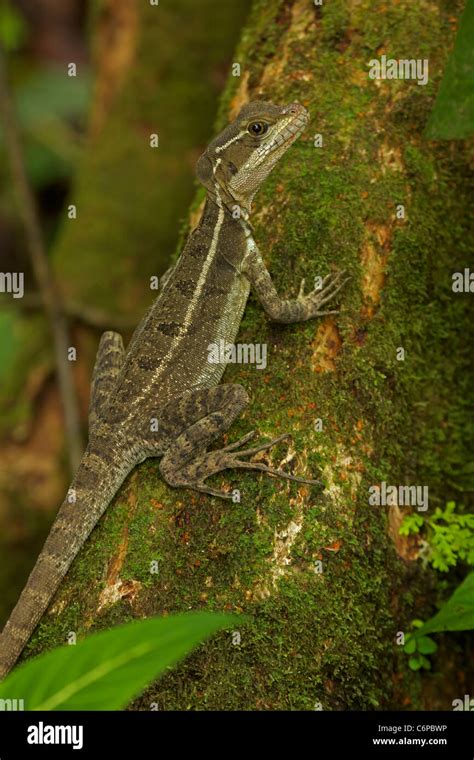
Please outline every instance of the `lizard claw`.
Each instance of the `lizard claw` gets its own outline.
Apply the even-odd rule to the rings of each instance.
[[[334,275],[330,273],[324,277],[320,288],[314,288],[309,294],[304,295],[303,279],[299,292],[298,299],[310,305],[313,317],[339,313],[338,310],[324,311],[319,311],[320,307],[335,297],[336,295],[351,278],[342,279],[345,274],[345,270],[342,270]]]
[[[201,482],[196,484],[190,485],[185,486],[191,488],[196,491],[212,496],[224,499],[232,499],[232,494],[226,492],[222,490],[214,489],[207,487],[204,482]]]
[[[273,440],[268,443],[255,447],[244,450],[239,451],[239,456],[245,455],[246,456],[250,456],[262,451],[268,450],[282,441],[290,437],[290,434],[284,434]],[[240,440],[244,443],[244,438]]]
[[[237,441],[224,447],[221,451],[232,451],[238,448],[246,443],[257,435],[257,431],[253,430],[241,438]]]
[[[189,467],[188,471],[182,471],[180,476],[171,483],[168,479],[170,486],[187,488],[219,498],[233,499],[233,494],[222,490],[218,490],[208,487],[205,482],[207,478],[224,470],[234,468],[260,471],[270,475],[299,483],[310,485],[322,485],[321,481],[295,476],[260,462],[246,461],[240,457],[250,456],[269,449],[284,440],[290,437],[290,434],[284,434],[267,443],[247,449],[242,449],[237,452],[234,451],[255,436],[254,430],[237,441],[222,449],[208,452],[204,454]]]
[[[262,451],[268,450],[287,438],[292,436],[287,433],[280,436],[267,443],[254,447],[240,450],[238,453],[228,453],[233,449],[237,448],[237,445],[241,445],[255,435],[255,431],[252,431],[230,447],[214,452],[210,452],[208,456],[216,458],[216,463],[219,462],[219,469],[231,469],[236,468],[243,469],[256,470],[292,481],[310,485],[322,485],[321,481],[292,475],[281,470],[267,466],[268,465],[258,462],[246,461],[240,458],[244,456],[252,456]]]

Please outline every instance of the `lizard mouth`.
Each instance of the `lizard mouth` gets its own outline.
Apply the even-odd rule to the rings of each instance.
[[[309,122],[309,115],[306,109],[299,104],[292,104],[281,109],[278,122],[269,139],[265,140],[251,154],[247,162],[231,180],[228,186],[228,190],[236,200],[246,199],[251,202],[255,193],[282,156],[300,135]]]

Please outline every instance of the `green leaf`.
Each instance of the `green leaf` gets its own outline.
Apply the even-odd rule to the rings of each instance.
[[[415,635],[418,636],[428,633],[443,631],[470,630],[474,628],[474,572],[471,572],[459,586],[437,614],[430,619],[420,628],[416,631]]]
[[[412,654],[416,652],[417,648],[417,642],[415,638],[411,636],[411,638],[407,640],[406,644],[404,645],[404,649],[403,651],[407,654]]]
[[[427,137],[437,139],[462,139],[474,134],[474,47],[473,43],[474,35],[474,0],[468,0],[461,20],[453,51],[448,61],[433,110],[430,117],[426,130]]]
[[[426,520],[426,537],[429,548],[427,556],[428,562],[439,572],[447,572],[462,559],[472,565],[471,559],[474,555],[474,515],[463,513],[463,506],[451,501],[446,504],[444,509],[437,507],[433,515]]]
[[[449,570],[449,566],[445,560],[444,560],[443,556],[437,553],[434,553],[431,561],[433,568],[442,572],[446,572]]]
[[[405,516],[399,530],[400,535],[408,536],[412,533],[416,534],[420,532],[420,530],[424,524],[424,519],[422,516],[415,513],[405,515]]]
[[[420,657],[420,661],[421,667],[428,670],[431,669],[431,664],[430,660],[426,657],[422,655]]]
[[[437,651],[438,646],[435,641],[427,636],[422,636],[417,639],[417,648],[420,653],[424,655],[432,654]]]
[[[414,671],[416,671],[420,669],[422,665],[421,662],[420,658],[418,656],[414,656],[409,658],[409,667]]]
[[[219,630],[237,624],[241,625],[249,619],[239,616],[205,612],[148,619],[130,623],[91,635],[76,645],[60,647],[21,665],[0,684],[0,699],[24,698],[26,710],[115,710],[123,708],[160,674],[183,657],[207,637]]]

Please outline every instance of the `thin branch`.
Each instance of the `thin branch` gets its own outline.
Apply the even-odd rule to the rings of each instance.
[[[63,312],[68,318],[76,320],[89,327],[99,330],[131,331],[136,327],[143,315],[143,312],[134,316],[120,316],[92,306],[89,306],[71,301],[63,305]],[[44,308],[43,300],[39,292],[34,292],[30,293],[25,293],[21,299],[12,299],[6,294],[0,293],[0,309],[7,309],[18,310],[22,312],[34,312]]]
[[[73,472],[77,469],[83,450],[81,438],[78,405],[70,363],[67,357],[69,343],[66,323],[61,304],[61,300],[53,279],[46,253],[35,200],[27,176],[19,129],[8,81],[6,55],[0,42],[0,108],[4,131],[4,139],[13,183],[18,203],[19,211],[24,228],[29,254],[44,306],[50,322],[53,339],[56,368],[64,415],[66,436],[70,463]]]

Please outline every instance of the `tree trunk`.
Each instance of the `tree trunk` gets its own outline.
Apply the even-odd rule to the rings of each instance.
[[[95,80],[88,133],[70,200],[76,209],[76,219],[65,216],[50,258],[69,313],[81,317],[105,330],[125,326],[129,334],[157,292],[150,287],[150,276],[163,274],[173,253],[194,191],[194,164],[210,138],[218,98],[224,86],[238,36],[250,6],[250,0],[237,0],[224,4],[217,0],[175,0],[152,5],[146,0],[91,0],[90,35],[92,42]],[[10,315],[0,330],[4,343],[10,333],[12,346],[3,353],[0,392],[1,457],[8,476],[0,485],[0,608],[0,626],[4,623],[31,569],[46,528],[63,496],[69,477],[64,467],[59,397],[49,381],[54,366],[49,328],[42,315],[20,310]],[[86,425],[89,382],[100,332],[76,324],[71,342],[77,349],[75,378]],[[84,75],[83,63],[71,52],[71,61],[77,63],[77,77],[68,79],[72,91]],[[150,134],[158,134],[159,148],[150,148]]]
[[[151,459],[140,467],[118,495],[78,558],[29,648],[31,654],[64,641],[70,630],[80,635],[136,617],[204,608],[248,613],[252,620],[216,637],[136,700],[135,709],[234,709],[357,709],[421,707],[429,677],[411,673],[396,641],[397,631],[408,631],[412,618],[429,616],[433,609],[433,576],[416,561],[418,546],[397,535],[402,508],[369,504],[370,486],[386,484],[428,486],[430,511],[461,490],[462,466],[469,437],[467,403],[469,349],[465,336],[468,296],[451,292],[451,274],[467,266],[467,161],[464,144],[426,142],[423,132],[453,39],[453,4],[379,3],[336,0],[317,7],[307,0],[256,0],[235,60],[241,64],[241,78],[232,78],[222,101],[219,128],[249,99],[266,99],[283,104],[297,99],[309,108],[312,124],[277,167],[255,200],[255,236],[281,294],[295,295],[303,275],[309,287],[314,277],[345,268],[352,278],[341,295],[341,314],[287,327],[270,324],[254,299],[249,302],[238,341],[268,344],[268,367],[229,366],[224,381],[242,383],[251,394],[251,407],[231,431],[231,441],[254,428],[270,438],[291,431],[294,440],[269,456],[271,463],[303,476],[322,475],[324,492],[252,473],[232,472],[214,480],[241,490],[241,502],[232,504],[164,486]],[[429,58],[430,80],[424,87],[414,81],[369,79],[367,63],[383,54],[397,58]],[[148,219],[122,244],[135,251],[142,232],[150,256],[159,248]],[[139,171],[149,173],[149,158],[132,168],[142,196],[152,193],[151,183],[140,180]],[[155,121],[165,122],[162,106],[157,101]],[[88,229],[81,230],[83,248],[90,243]],[[441,671],[444,659],[437,658],[434,669]],[[107,229],[111,222],[104,216],[99,222]],[[451,709],[440,700],[429,705]],[[125,298],[129,282],[119,286]],[[169,103],[165,119],[174,118]],[[112,292],[110,280],[100,286]]]

